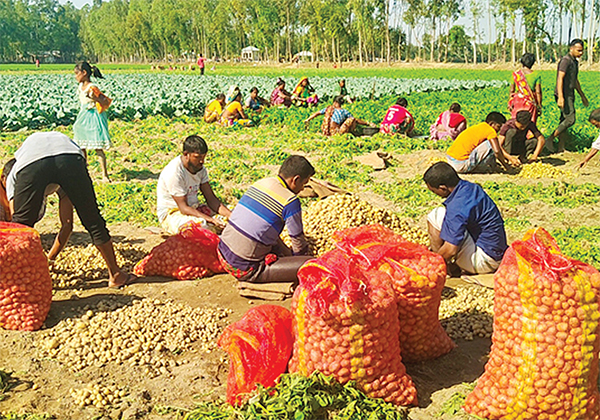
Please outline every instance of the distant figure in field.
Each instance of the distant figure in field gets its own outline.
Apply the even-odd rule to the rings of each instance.
[[[324,119],[321,127],[323,135],[328,136],[339,134],[354,133],[358,125],[368,125],[372,127],[377,127],[377,125],[354,117],[350,112],[342,107],[344,100],[342,96],[336,96],[333,101],[332,105],[314,113],[310,117],[305,120],[305,125],[318,116],[323,115]]]
[[[380,133],[387,134],[403,134],[410,136],[414,128],[414,118],[411,113],[407,110],[408,102],[405,98],[398,98],[395,105],[393,105],[388,109],[384,118],[380,126]]]
[[[103,180],[109,182],[106,157],[104,150],[109,149],[112,145],[108,129],[108,119],[106,110],[109,108],[112,100],[102,93],[96,85],[90,82],[90,78],[93,77],[102,79],[103,76],[98,68],[84,61],[77,64],[74,69],[75,78],[79,85],[78,90],[80,105],[80,111],[73,126],[74,135],[73,140],[82,150],[85,158],[87,161],[87,149],[94,149],[99,157],[102,171]]]
[[[491,112],[486,118],[485,122],[470,127],[464,130],[447,150],[447,162],[459,173],[494,173],[497,169],[496,160],[497,158],[505,169],[509,170],[511,165],[516,166],[520,165],[519,160],[503,151],[498,139],[497,133],[506,121],[505,116],[498,112]]]
[[[204,76],[205,66],[205,59],[202,54],[199,54],[199,56],[197,60],[197,64],[200,70],[202,76],[203,74]]]
[[[209,103],[206,107],[204,115],[204,121],[207,123],[212,123],[218,121],[219,118],[223,111],[223,107],[225,106],[225,96],[223,93],[219,93],[216,98]]]
[[[579,168],[581,168],[592,158],[597,154],[600,149],[600,134],[597,139],[593,143],[590,151],[579,165]],[[589,122],[597,128],[600,129],[600,108],[593,110],[590,114],[589,118]]]
[[[457,138],[459,134],[467,128],[467,122],[465,117],[461,113],[461,106],[457,102],[451,104],[449,109],[440,114],[436,122],[430,128],[430,138],[435,141],[437,141],[447,137],[453,140]]]
[[[289,108],[292,104],[292,96],[285,88],[285,81],[279,77],[276,83],[276,87],[271,94],[270,102],[272,106],[284,106]]]
[[[258,95],[258,87],[254,87],[250,90],[250,94],[245,104],[245,108],[249,110],[258,114],[262,112],[264,108],[270,105],[269,101],[263,98]]]
[[[503,125],[498,133],[498,139],[503,151],[506,151],[508,161],[510,155],[518,157],[521,163],[529,163],[537,161],[545,143],[545,138],[532,120],[532,117],[529,111],[522,110],[517,113],[516,117],[509,120]]]
[[[339,83],[340,92],[339,95],[342,96],[347,103],[352,103],[354,102],[353,98],[351,98],[348,92],[345,79],[341,79],[338,83]]]
[[[242,103],[242,94],[238,92],[233,101],[226,105],[221,116],[220,120],[220,124],[225,127],[241,126],[242,127],[249,127],[254,125],[254,122],[247,117],[243,110]]]
[[[562,153],[565,149],[565,137],[567,130],[575,124],[576,118],[575,105],[575,90],[579,94],[585,107],[589,106],[589,102],[582,89],[578,77],[579,65],[578,60],[583,54],[583,41],[580,39],[571,40],[569,53],[560,60],[558,64],[555,97],[558,106],[561,112],[560,123],[553,133],[547,139],[547,145],[548,149],[553,150],[553,143],[555,138],[559,139],[557,151]]]
[[[512,74],[513,80],[510,91],[510,98],[508,103],[508,107],[511,113],[511,118],[516,118],[517,113],[522,110],[530,112],[533,122],[537,124],[537,117],[541,114],[542,106],[542,97],[541,74],[533,71],[532,68],[536,60],[534,54],[527,53],[522,56],[520,60],[522,68]]]
[[[308,77],[303,77],[299,82],[295,88],[292,93],[292,101],[294,105],[300,107],[315,106],[318,102],[318,97],[315,93],[315,90],[310,84]]]

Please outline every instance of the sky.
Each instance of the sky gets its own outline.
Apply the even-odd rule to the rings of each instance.
[[[85,5],[88,4],[92,4],[92,0],[70,0],[71,3],[77,8],[81,8]],[[61,4],[63,4],[67,3],[67,0],[59,0],[60,5]]]

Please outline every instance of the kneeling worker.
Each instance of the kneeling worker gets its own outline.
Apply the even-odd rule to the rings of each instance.
[[[505,156],[508,161],[510,155],[518,157],[522,164],[537,161],[542,150],[545,144],[545,138],[532,120],[532,116],[530,112],[526,110],[517,111],[516,117],[507,121],[502,127],[498,134],[498,139],[502,148],[508,155]],[[527,138],[530,132],[533,137]]]
[[[107,266],[109,274],[109,287],[120,287],[137,279],[121,270],[116,261],[113,245],[106,224],[99,211],[93,186],[82,151],[70,138],[60,132],[39,132],[29,136],[15,154],[15,162],[6,179],[7,198],[14,201],[14,212],[12,222],[34,227],[40,216],[48,185],[57,184],[75,208],[84,227],[90,234],[92,241],[101,254]],[[68,233],[64,241],[59,243],[61,249],[68,238]],[[61,223],[64,211],[61,207]],[[53,250],[57,246],[56,241]]]
[[[437,195],[445,199],[444,206],[434,209],[428,216],[428,228],[432,251],[438,253],[449,263],[454,262],[462,271],[473,274],[482,274],[494,272],[498,268],[507,248],[507,242],[503,219],[496,205],[486,193],[481,186],[461,179],[453,168],[445,162],[438,162],[431,166],[425,173],[423,178],[429,189]]]
[[[208,152],[208,147],[204,139],[196,135],[185,138],[182,155],[176,157],[163,169],[159,177],[157,187],[157,215],[162,228],[170,234],[174,235],[178,233],[181,226],[189,222],[199,223],[206,228],[224,228],[224,223],[214,216],[218,214],[224,217],[229,217],[231,212],[215,195],[209,183],[208,171],[204,165],[204,161]],[[200,191],[206,201],[206,205],[201,204],[197,198]]]
[[[252,185],[236,206],[221,236],[219,247],[219,255],[225,269],[236,278],[244,282],[261,283],[287,282],[297,284],[297,273],[299,268],[313,257],[307,256],[308,246],[303,230],[301,203],[297,196],[304,188],[315,171],[312,165],[302,156],[292,155],[285,160],[280,168],[278,176],[261,180]],[[285,225],[292,242],[292,251],[286,246],[279,237]]]

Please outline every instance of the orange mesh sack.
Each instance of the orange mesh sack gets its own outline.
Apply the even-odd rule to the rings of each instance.
[[[19,224],[0,222],[0,327],[7,329],[32,331],[40,328],[48,315],[52,298],[52,282],[49,272],[47,259],[42,247],[39,235],[34,229]]]
[[[227,395],[228,402],[232,404],[240,404],[246,395],[255,389],[257,383],[267,387],[274,386],[278,377],[285,372],[292,353],[293,342],[292,331],[292,315],[290,311],[283,307],[272,305],[263,305],[249,310],[241,320],[227,327],[218,340],[218,345],[230,354],[230,369],[228,378]]]
[[[217,257],[217,249],[220,238],[214,233],[201,227],[201,225],[190,222],[183,226],[178,234],[168,238],[161,244],[153,248],[147,256],[134,267],[134,274],[141,276],[162,276],[182,280],[189,280],[207,277],[224,271]]]
[[[394,292],[385,274],[376,271],[365,273],[343,251],[335,250],[327,253],[318,259],[307,262],[299,271],[300,286],[294,293],[292,308],[294,315],[294,350],[289,370],[307,376],[316,371],[333,376],[342,383],[352,380],[370,397],[384,399],[397,405],[417,404],[416,390],[410,377],[406,373],[400,352],[398,312]]]
[[[487,419],[592,420],[600,418],[598,383],[599,317],[600,273],[590,266],[563,256],[553,238],[542,228],[527,233],[523,241],[515,241],[507,251],[495,277],[494,325],[492,350],[483,375],[478,379],[476,388],[466,399],[464,407],[467,412]]]
[[[380,225],[368,225],[336,232],[333,237],[339,247],[351,255],[355,255],[362,265],[370,269],[375,269],[387,274],[397,295],[400,324],[400,339],[403,361],[416,362],[434,359],[446,354],[456,347],[439,322],[439,308],[446,277],[446,266],[442,257],[428,250],[423,246],[409,242],[391,230]]]

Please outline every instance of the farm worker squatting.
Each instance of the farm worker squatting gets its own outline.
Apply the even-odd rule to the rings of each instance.
[[[415,121],[411,113],[407,110],[408,102],[405,98],[398,98],[395,105],[393,105],[388,109],[380,126],[380,133],[393,135],[398,133],[405,134],[410,137],[414,128]]]
[[[297,272],[302,265],[313,257],[307,256],[308,246],[303,229],[301,204],[297,195],[302,191],[315,172],[313,166],[303,156],[291,155],[284,161],[279,170],[278,176],[262,179],[251,186],[234,209],[227,225],[222,233],[218,251],[218,255],[226,271],[241,281],[260,283],[289,282],[298,283]],[[279,237],[285,225],[292,242],[292,251],[287,247]]]
[[[531,112],[524,110],[517,112],[516,117],[509,120],[503,125],[498,134],[498,138],[499,142],[502,147],[502,151],[506,153],[505,158],[509,161],[510,155],[519,157],[520,163],[529,163],[537,161],[545,143],[545,139],[543,135],[532,120]],[[528,137],[530,133],[533,137]]]
[[[215,195],[209,183],[208,173],[204,163],[208,151],[208,147],[204,139],[195,135],[185,138],[182,155],[175,157],[161,172],[157,186],[157,216],[162,228],[170,234],[177,234],[181,226],[191,221],[201,224],[205,228],[210,224],[219,228],[224,228],[224,223],[213,216],[217,214],[228,218],[232,213]],[[197,198],[200,191],[206,201],[206,205],[201,205]]]
[[[333,100],[332,105],[314,113],[305,120],[305,126],[307,126],[310,121],[318,116],[323,115],[324,118],[321,129],[324,136],[329,136],[337,134],[353,133],[359,124],[362,125],[368,125],[372,127],[377,127],[377,125],[354,117],[350,112],[342,107],[344,100],[342,96],[336,96]]]
[[[494,272],[498,267],[508,246],[506,236],[503,219],[497,207],[493,201],[479,185],[460,179],[456,171],[448,164],[444,162],[438,162],[431,166],[425,173],[423,178],[428,188],[437,195],[445,199],[444,206],[434,209],[427,217],[431,249],[442,256],[449,264],[454,262],[462,271],[473,274],[482,274]]]
[[[584,159],[584,160],[579,163],[579,168],[581,168],[592,158],[597,154],[600,149],[600,134],[597,139],[593,143],[589,152]],[[600,129],[600,108],[593,110],[590,114],[589,118],[589,122],[596,127]]]
[[[14,200],[14,213],[11,221],[33,227],[39,219],[47,187],[51,184],[57,184],[69,198],[76,210],[83,225],[90,235],[93,243],[100,252],[107,266],[109,274],[109,287],[118,287],[131,283],[136,277],[123,272],[117,264],[111,238],[98,208],[92,182],[89,175],[82,150],[66,135],[56,132],[42,132],[33,134],[27,138],[15,154],[16,161],[6,180],[7,199]]]
[[[213,100],[206,106],[204,116],[203,118],[206,123],[212,123],[218,121],[220,116],[223,111],[223,108],[225,104],[225,96],[223,93],[219,93],[216,98]]]
[[[503,151],[498,139],[497,132],[506,121],[506,117],[500,113],[496,112],[491,112],[486,118],[485,122],[476,125],[468,128],[459,134],[447,151],[447,162],[459,173],[488,173],[496,171],[497,167],[496,162],[496,157],[505,169],[509,169],[510,165],[519,165],[518,159],[514,158]]]
[[[457,102],[451,104],[449,109],[440,114],[436,122],[430,128],[430,139],[436,141],[448,137],[453,140],[457,138],[459,134],[467,128],[467,120],[461,113],[460,115],[461,107]]]

